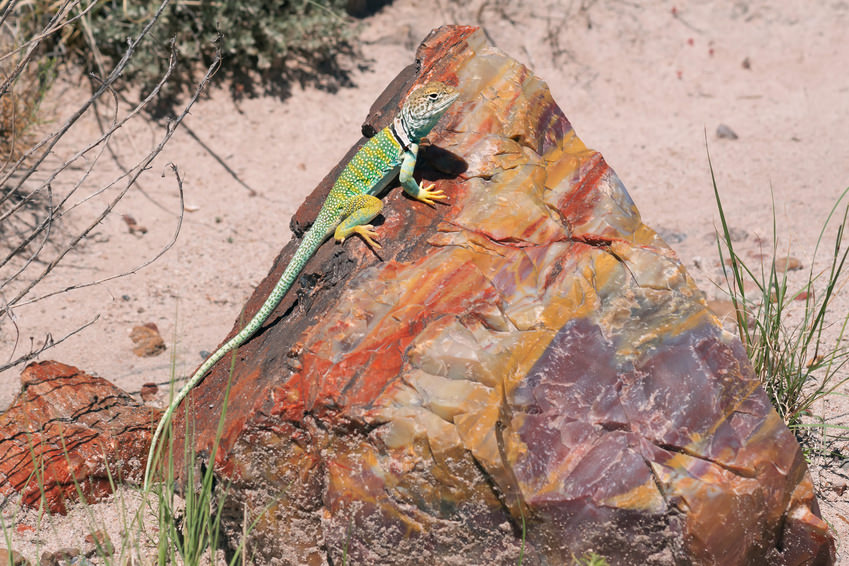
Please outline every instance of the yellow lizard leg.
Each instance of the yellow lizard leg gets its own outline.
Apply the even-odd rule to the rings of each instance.
[[[346,203],[343,219],[335,230],[334,237],[340,244],[353,233],[359,234],[373,249],[381,249],[380,245],[372,239],[378,235],[369,222],[382,211],[382,201],[376,197],[366,194],[361,194],[349,198]]]

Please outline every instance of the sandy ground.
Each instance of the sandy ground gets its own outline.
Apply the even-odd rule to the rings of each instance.
[[[136,274],[16,308],[20,337],[17,356],[49,334],[56,339],[98,316],[97,322],[39,357],[60,360],[106,378],[134,393],[147,381],[165,383],[194,369],[230,328],[246,298],[268,270],[275,255],[291,236],[287,222],[301,201],[356,140],[370,104],[396,74],[413,60],[415,46],[432,28],[445,23],[483,24],[496,45],[543,77],[585,144],[600,151],[623,180],[646,222],[667,239],[710,299],[723,297],[713,281],[722,281],[713,231],[718,220],[706,157],[710,152],[729,221],[745,259],[752,262],[771,248],[773,216],[776,222],[780,249],[800,259],[805,269],[790,274],[791,286],[800,285],[813,264],[814,272],[826,266],[828,247],[812,258],[821,225],[838,196],[849,184],[849,44],[849,2],[812,3],[808,0],[712,2],[694,0],[631,2],[621,0],[474,2],[399,0],[362,22],[363,56],[353,73],[355,86],[334,92],[298,88],[288,100],[264,97],[234,103],[222,88],[195,106],[185,124],[236,173],[242,185],[185,131],[179,131],[140,182],[96,230],[31,296],[133,269],[167,244],[176,227],[178,207],[176,181],[165,164],[175,162],[183,177],[187,212],[177,242],[163,257]],[[849,504],[840,500],[849,469],[813,456],[812,469],[825,516],[836,532],[843,564],[849,564]],[[82,510],[76,516],[55,522],[41,537],[28,530],[16,535],[15,545],[34,558],[39,550],[79,544]],[[136,119],[115,136],[111,145],[128,164],[135,161],[163,135],[161,126]],[[132,326],[154,322],[168,343],[168,353],[151,359],[134,356],[129,333]],[[114,163],[104,154],[74,201],[105,186],[118,174]],[[57,160],[68,155],[98,134],[91,119],[74,130],[57,150]],[[81,88],[65,85],[51,95],[58,122],[85,95]],[[79,205],[66,219],[79,227],[92,219],[114,188]],[[17,392],[20,368],[0,373],[0,407],[5,407]],[[847,425],[849,409],[844,397],[817,407],[832,422]],[[57,193],[70,188],[84,173],[78,167],[53,183]],[[849,310],[849,291],[842,288],[832,313],[838,318]],[[11,325],[3,321],[3,358],[11,357]],[[131,234],[123,217],[130,214],[148,232]],[[723,140],[715,134],[720,123],[730,127],[740,138]],[[94,506],[96,513],[119,513],[117,503]],[[34,524],[32,514],[16,520]]]

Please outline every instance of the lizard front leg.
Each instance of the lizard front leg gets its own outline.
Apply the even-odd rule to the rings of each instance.
[[[428,204],[433,205],[435,200],[440,200],[449,198],[440,190],[433,190],[434,184],[427,186],[419,183],[414,179],[413,174],[417,158],[417,154],[419,148],[418,144],[411,144],[408,150],[405,151],[402,161],[399,174],[399,180],[405,192],[414,198]]]
[[[371,238],[377,237],[377,233],[369,222],[379,214],[382,209],[382,201],[378,198],[368,194],[360,194],[347,198],[342,214],[343,218],[335,230],[334,237],[341,244],[351,233],[358,233],[373,249],[381,249],[380,245]]]

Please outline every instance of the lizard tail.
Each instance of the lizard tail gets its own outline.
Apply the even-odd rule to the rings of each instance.
[[[144,490],[147,491],[150,485],[151,473],[159,439],[171,419],[175,410],[192,389],[199,383],[207,372],[227,353],[239,347],[259,329],[289,290],[303,267],[328,236],[328,231],[320,228],[317,221],[307,233],[269,296],[247,325],[233,337],[209,356],[172,400],[159,422],[152,439],[146,464],[144,479]]]

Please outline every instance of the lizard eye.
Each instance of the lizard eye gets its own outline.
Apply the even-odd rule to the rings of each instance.
[[[435,100],[438,98],[438,94],[436,93],[432,93],[428,95],[430,99]]]

